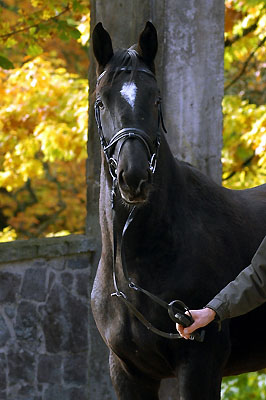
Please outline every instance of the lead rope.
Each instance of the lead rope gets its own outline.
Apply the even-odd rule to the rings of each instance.
[[[180,334],[168,333],[160,330],[152,325],[144,316],[128,299],[125,293],[119,290],[117,281],[116,272],[117,245],[117,238],[115,226],[116,222],[116,216],[114,206],[113,209],[113,279],[115,291],[111,296],[116,296],[122,300],[132,314],[149,330],[156,334],[165,338],[172,339],[179,339],[181,338]],[[160,305],[168,310],[170,306],[165,302],[154,295],[143,289],[131,281],[128,275],[127,270],[125,266],[125,258],[123,248],[124,242],[124,238],[129,226],[133,220],[136,212],[136,207],[133,207],[128,217],[124,227],[121,239],[121,245],[120,251],[123,273],[126,280],[129,288],[139,291],[145,294],[151,298]],[[112,202],[114,205],[114,198]]]
[[[147,296],[152,300],[167,310],[170,317],[174,322],[182,323],[185,316],[185,322],[189,321],[187,325],[183,326],[189,326],[193,320],[188,307],[180,300],[175,300],[169,303],[169,304],[155,295],[137,285],[129,278],[126,266],[124,247],[124,239],[127,231],[134,218],[137,211],[136,207],[133,207],[127,219],[123,229],[120,246],[120,254],[123,273],[129,288],[141,292]],[[162,337],[169,339],[178,339],[182,338],[179,333],[171,333],[165,332],[153,326],[144,316],[128,299],[125,293],[119,290],[117,281],[116,272],[117,244],[117,238],[115,226],[116,220],[115,208],[113,206],[113,279],[115,291],[111,296],[116,296],[122,300],[132,314],[150,331]],[[204,340],[205,331],[195,332],[190,335],[190,340],[195,340],[201,342]],[[189,314],[189,316],[184,315],[186,310]],[[178,312],[179,317],[177,317],[176,312]],[[114,205],[114,200],[112,202]]]

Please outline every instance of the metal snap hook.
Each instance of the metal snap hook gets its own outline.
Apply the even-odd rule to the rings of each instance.
[[[128,283],[129,288],[133,289],[137,291],[139,290],[137,286],[131,281],[130,281],[129,285]]]
[[[120,292],[119,290],[111,294],[111,297],[115,296],[120,297],[124,297],[122,298],[126,299],[126,295],[121,291]]]

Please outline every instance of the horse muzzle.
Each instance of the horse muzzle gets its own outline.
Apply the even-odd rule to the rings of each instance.
[[[148,202],[149,195],[152,185],[152,176],[151,172],[148,168],[146,171],[142,172],[131,170],[123,170],[119,171],[118,176],[118,186],[122,199],[127,203],[133,205],[138,205]]]

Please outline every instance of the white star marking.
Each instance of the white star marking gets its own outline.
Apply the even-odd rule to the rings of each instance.
[[[132,109],[134,108],[135,101],[136,97],[137,87],[134,82],[127,82],[125,83],[124,83],[120,92],[123,98],[128,102]]]

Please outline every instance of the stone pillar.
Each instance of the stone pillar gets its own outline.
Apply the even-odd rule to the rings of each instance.
[[[159,47],[156,62],[157,80],[162,93],[165,124],[168,131],[167,138],[175,157],[191,163],[219,183],[221,182],[222,115],[221,102],[223,95],[223,44],[224,22],[224,2],[217,0],[111,0],[91,0],[91,31],[97,22],[101,21],[112,37],[114,49],[127,48],[137,42],[140,33],[149,19],[156,26],[158,33]],[[89,74],[90,100],[87,183],[88,187],[88,211],[87,228],[88,234],[98,239],[98,251],[93,262],[93,275],[96,270],[100,252],[100,241],[98,219],[98,205],[100,154],[99,143],[93,113],[93,93],[95,85],[95,65],[91,48],[90,51],[90,70]],[[107,350],[96,329],[91,315],[90,327],[91,336],[90,387],[90,398],[108,400],[115,398],[110,382],[107,364]],[[175,384],[172,380],[167,380],[161,385],[160,400],[171,400],[175,398],[174,394]]]
[[[223,62],[224,2],[217,0],[168,0],[166,3],[164,19],[163,80],[164,115],[169,133],[169,141],[172,151],[176,158],[187,161],[196,166],[203,172],[219,183],[221,182],[222,117],[221,103],[223,94],[224,66]]]

